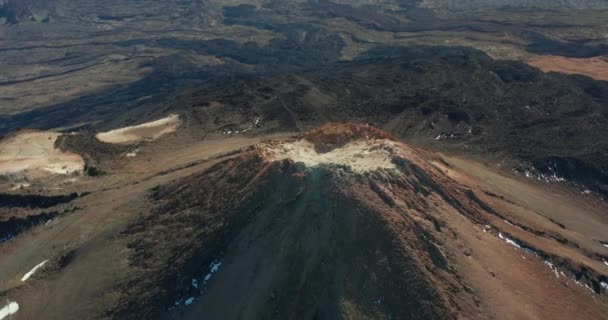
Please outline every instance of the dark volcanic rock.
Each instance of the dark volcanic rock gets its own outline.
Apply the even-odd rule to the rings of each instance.
[[[596,287],[606,277],[554,253],[548,253],[504,231],[495,230],[490,221],[507,221],[480,190],[473,190],[454,180],[435,164],[431,155],[396,141],[389,135],[368,125],[332,123],[293,138],[267,141],[243,151],[202,171],[153,189],[150,198],[151,206],[124,231],[132,270],[116,289],[120,295],[119,303],[103,317],[118,319],[195,319],[202,316],[214,319],[387,319],[425,319],[492,318],[480,313],[480,299],[465,281],[468,262],[463,263],[474,255],[461,235],[481,232],[489,235],[496,232],[494,244],[515,246],[543,267],[542,261],[551,262],[583,283]],[[520,225],[506,224],[516,230],[546,239],[557,236]],[[485,246],[488,240],[471,236]],[[517,262],[526,261],[516,253]]]
[[[18,207],[41,208],[49,208],[61,204],[70,202],[80,196],[78,193],[74,193],[66,195],[45,196],[43,195],[28,195],[12,194],[0,193],[0,208],[5,207]]]
[[[127,152],[131,146],[127,146],[107,143],[101,141],[96,138],[94,134],[86,133],[88,134],[68,134],[60,136],[55,143],[55,147],[61,150],[78,154],[83,157],[85,164],[85,173],[90,176],[98,176],[106,171],[114,169],[121,165],[116,162],[119,162],[121,157]]]
[[[472,304],[472,296],[467,294],[436,237],[442,233],[444,209],[449,207],[480,222],[483,210],[441,172],[419,157],[414,150],[395,142],[385,133],[367,126],[333,124],[302,137],[326,145],[333,144],[340,132],[343,136],[333,150],[345,148],[352,142],[368,144],[365,154],[384,149],[397,164],[393,169],[373,169],[363,172],[333,163],[309,166],[290,159],[278,160],[281,150],[292,142],[269,142],[201,172],[153,190],[154,207],[124,233],[130,242],[132,266],[137,270],[122,288],[122,304],[109,315],[118,319],[154,318],[168,310],[219,319],[245,318],[250,319],[333,319],[344,318],[452,319],[470,312],[466,306]],[[199,304],[183,310],[182,305],[199,299]],[[208,267],[220,263],[221,272],[207,271]],[[462,292],[458,298],[450,297],[450,292]],[[197,279],[196,288],[191,287],[192,279]]]
[[[608,190],[604,178],[608,173],[608,162],[605,156],[608,152],[608,128],[605,124],[608,119],[608,83],[584,77],[545,73],[519,62],[494,60],[477,50],[454,47],[418,47],[400,48],[387,47],[371,50],[354,62],[334,64],[326,68],[296,75],[230,82],[215,82],[175,99],[179,109],[204,120],[208,129],[242,125],[259,115],[264,121],[261,129],[266,131],[307,130],[329,121],[370,123],[400,138],[419,142],[439,144],[469,152],[486,153],[538,163],[555,156],[570,158],[568,179],[606,194]],[[222,103],[223,108],[199,108],[211,101]],[[585,171],[584,177],[574,173]],[[595,174],[599,179],[590,179]]]

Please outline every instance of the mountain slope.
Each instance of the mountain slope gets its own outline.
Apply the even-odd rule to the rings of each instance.
[[[515,160],[514,168],[522,173],[529,171],[536,177],[553,176],[578,184],[581,191],[588,189],[608,196],[608,163],[605,156],[608,152],[606,121],[608,117],[608,83],[582,77],[543,73],[522,63],[493,60],[482,52],[465,48],[431,47],[411,47],[407,48],[382,48],[371,51],[354,62],[338,63],[328,67],[295,75],[213,82],[177,95],[163,107],[172,110],[178,110],[189,119],[187,126],[195,134],[247,130],[258,117],[262,121],[254,132],[309,130],[327,121],[347,122],[352,121],[370,123],[396,136],[419,144],[495,156],[501,160]]]
[[[4,182],[2,198],[8,201],[0,210],[0,275],[0,298],[20,307],[12,319],[113,319],[269,319],[301,318],[402,319],[604,319],[608,311],[608,248],[606,206],[603,202],[556,185],[532,182],[509,172],[406,145],[390,135],[368,125],[330,123],[308,132],[252,138],[237,135],[211,134],[196,143],[181,129],[145,143],[114,145],[101,143],[92,136],[73,134],[58,142],[102,169],[95,176],[57,175],[13,187]],[[191,119],[183,117],[185,126]]]
[[[526,249],[532,258],[541,256],[571,275],[578,267],[555,255],[560,250],[534,247],[537,240],[513,240],[504,216],[484,201],[487,197],[456,182],[419,151],[398,142],[385,133],[369,126],[329,124],[298,138],[266,142],[246,150],[204,171],[156,189],[153,195],[155,206],[125,232],[132,251],[130,262],[135,271],[124,283],[119,304],[110,314],[119,319],[156,318],[194,318],[204,316],[215,319],[288,319],[303,318],[326,319],[344,318],[451,319],[463,317],[490,318],[489,311],[495,308],[489,297],[479,296],[471,286],[475,281],[463,266],[471,251],[489,249],[504,250],[501,238]],[[577,280],[596,286],[598,294],[604,291],[600,282],[607,280],[596,269],[599,263],[588,261],[595,266],[584,267]],[[497,240],[473,240],[467,234],[481,231]],[[508,254],[500,263],[518,264],[519,255]],[[596,306],[589,310],[589,317],[598,316],[604,307]],[[573,303],[587,305],[586,299],[578,294]],[[564,253],[579,260],[581,256],[568,248]],[[560,316],[552,311],[537,311],[542,316]],[[544,297],[536,297],[531,304],[544,303]],[[541,260],[533,268],[543,269]],[[554,295],[570,293],[560,289]]]

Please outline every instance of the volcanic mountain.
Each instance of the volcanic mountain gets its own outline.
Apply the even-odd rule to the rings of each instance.
[[[581,315],[588,319],[604,319],[608,310],[606,267],[602,264],[603,257],[576,243],[575,236],[541,215],[529,216],[516,222],[511,218],[522,209],[457,177],[455,172],[435,154],[411,147],[368,125],[331,123],[293,138],[266,141],[225,155],[225,159],[199,172],[154,188],[150,196],[151,204],[122,234],[127,243],[131,272],[118,284],[119,299],[103,316],[118,319],[164,318],[197,319],[203,316],[209,319],[403,319],[571,319]]]

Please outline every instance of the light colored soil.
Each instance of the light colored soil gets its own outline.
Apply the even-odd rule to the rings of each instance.
[[[594,79],[608,81],[608,59],[600,57],[586,58],[570,58],[558,56],[545,55],[547,56],[537,56],[527,61],[528,64],[545,72],[555,72],[569,74],[576,74],[588,76]]]
[[[608,250],[599,243],[606,240],[608,221],[606,205],[595,200],[573,192],[561,186],[527,180],[465,158],[442,155],[442,162],[434,161],[435,165],[459,183],[475,191],[476,195],[511,221],[542,232],[546,235],[557,234],[575,243],[579,248],[568,247],[548,237],[534,235],[497,217],[491,217],[490,223],[499,230],[546,252],[567,258],[601,274],[608,274],[608,267],[598,260],[585,256],[581,250],[607,255]],[[459,273],[464,274],[469,284],[477,291],[476,295],[490,306],[495,319],[607,319],[606,306],[597,308],[605,303],[606,297],[600,297],[568,276],[552,271],[541,258],[514,246],[501,239],[483,226],[463,232],[467,222],[459,216],[453,216],[450,224],[461,231],[458,235],[469,247],[470,256],[458,256]],[[562,224],[565,228],[558,227],[557,223]],[[484,192],[495,194],[490,196]]]
[[[513,214],[511,218],[515,221],[521,221],[527,224],[542,224],[545,228],[554,229],[571,237],[591,250],[597,250],[608,255],[608,248],[603,247],[597,240],[608,241],[608,218],[606,205],[580,195],[572,193],[556,184],[552,184],[519,178],[500,173],[495,169],[486,166],[474,161],[459,157],[452,157],[443,155],[443,159],[452,166],[451,171],[455,179],[479,186],[481,189],[504,197],[502,204],[507,212]],[[557,229],[549,223],[549,219],[564,225],[567,231]]]
[[[134,126],[126,127],[105,132],[99,133],[95,136],[101,141],[116,144],[129,144],[144,140],[155,140],[168,133],[174,132],[179,126],[181,122],[178,115],[172,114],[165,118],[150,122]]]
[[[325,153],[319,153],[314,149],[314,145],[308,141],[303,139],[297,141],[268,146],[266,148],[272,159],[279,160],[286,159],[290,159],[296,162],[301,162],[308,166],[314,167],[323,164],[330,164],[345,165],[351,167],[354,171],[361,172],[370,171],[379,168],[391,169],[396,167],[391,161],[391,155],[389,150],[394,145],[394,141],[384,140],[375,140],[370,143],[361,141],[352,142],[344,146]]]
[[[56,140],[60,134],[55,132],[24,132],[8,138],[0,143],[0,175],[7,175],[24,173],[29,176],[35,177],[53,174],[69,174],[82,171],[84,167],[84,160],[78,155],[73,153],[65,152],[56,149],[54,145]]]

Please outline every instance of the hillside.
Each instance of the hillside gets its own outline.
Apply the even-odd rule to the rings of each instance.
[[[59,319],[165,319],[353,319],[608,320],[608,0],[464,0],[0,0],[0,320]]]
[[[57,212],[52,219],[39,213],[45,209],[33,201],[11,204],[13,212],[27,213],[32,224],[0,246],[0,269],[6,280],[0,290],[3,298],[18,304],[14,319],[30,319],[44,313],[47,318],[160,319],[234,318],[263,319],[339,318],[452,319],[456,318],[497,319],[525,318],[534,319],[603,319],[608,305],[605,236],[606,216],[601,213],[605,204],[592,204],[584,197],[509,177],[473,162],[407,146],[388,134],[365,124],[329,124],[302,134],[260,140],[225,138],[180,147],[174,143],[175,133],[141,146],[136,156],[113,158],[122,164],[103,176],[83,178],[62,188],[92,192],[55,200],[48,209]],[[575,220],[568,212],[576,207],[579,213]],[[25,281],[22,274],[34,267]]]

